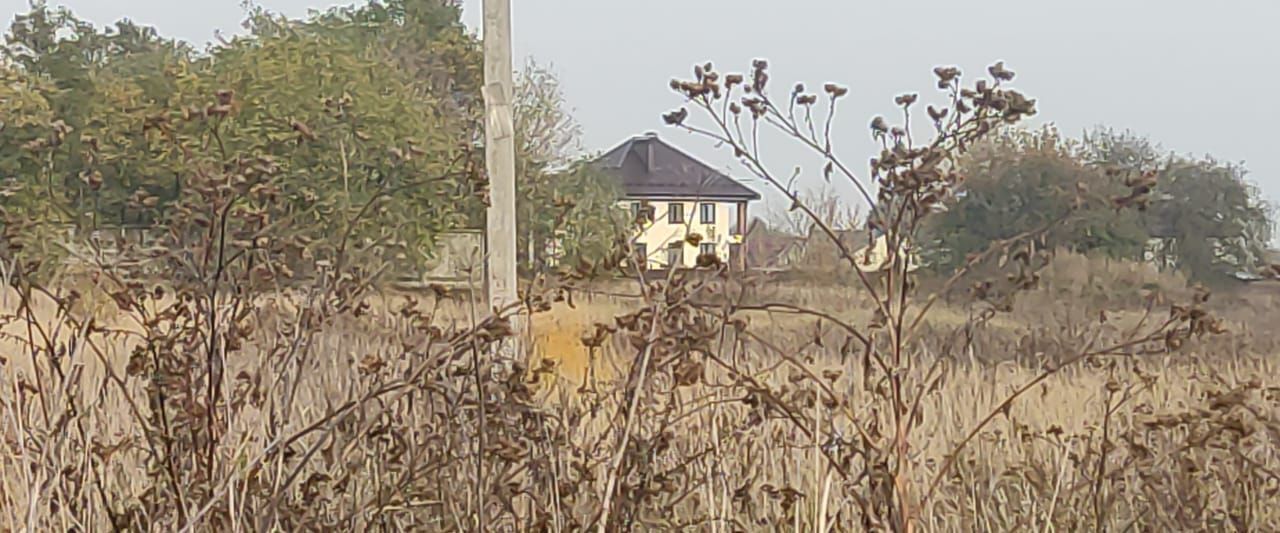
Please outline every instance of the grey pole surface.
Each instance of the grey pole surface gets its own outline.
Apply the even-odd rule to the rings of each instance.
[[[513,77],[511,33],[511,0],[483,0],[483,27],[486,166],[490,189],[490,205],[487,210],[486,225],[487,260],[487,293],[491,308],[503,309],[518,301],[516,259],[516,196],[515,192],[514,131],[512,111]],[[512,321],[516,334],[513,342],[504,343],[503,356],[521,356],[524,331],[523,316],[515,316]]]

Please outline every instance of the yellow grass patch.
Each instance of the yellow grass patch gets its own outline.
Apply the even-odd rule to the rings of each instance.
[[[608,380],[614,378],[614,368],[607,359],[608,350],[598,349],[593,353],[582,341],[583,336],[593,331],[595,322],[610,323],[620,307],[609,303],[594,303],[573,308],[566,305],[557,305],[551,311],[534,315],[530,322],[531,349],[534,361],[549,360],[555,365],[560,382],[564,385],[575,389],[587,384],[592,380]]]

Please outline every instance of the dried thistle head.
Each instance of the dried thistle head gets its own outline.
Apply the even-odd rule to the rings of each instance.
[[[947,117],[950,109],[944,108],[938,109],[931,105],[927,107],[927,112],[931,119],[936,123],[940,122]]]
[[[987,68],[989,73],[994,79],[1001,81],[1012,81],[1016,75],[1013,71],[1006,68],[1003,61],[999,61]]]
[[[889,127],[887,122],[883,116],[875,116],[870,124],[870,128],[874,136],[883,135],[889,131]]]
[[[308,126],[299,120],[296,119],[291,121],[290,125],[291,129],[299,135],[299,142],[308,141],[315,141],[317,137],[313,130]]]
[[[719,256],[713,253],[708,253],[706,254],[701,254],[697,257],[696,262],[697,267],[702,268],[716,268],[724,265]]]
[[[834,83],[826,83],[824,86],[824,91],[834,99],[842,97],[848,94],[848,88]]]
[[[951,86],[955,80],[961,76],[961,72],[957,67],[951,66],[941,66],[933,68],[933,72],[938,79],[937,85],[939,89],[945,89]]]
[[[687,118],[689,113],[687,109],[682,107],[682,108],[667,113],[663,115],[664,122],[669,125],[682,125]]]
[[[763,59],[755,59],[753,63],[752,83],[751,88],[757,93],[764,93],[769,79],[767,71],[768,67],[768,62]]]

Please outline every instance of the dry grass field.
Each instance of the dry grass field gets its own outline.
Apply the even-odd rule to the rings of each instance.
[[[1193,127],[1220,157],[1167,151],[1157,139],[1100,125],[1074,136],[1040,111],[1072,109],[1077,116],[1133,118],[1133,102],[1172,116],[1206,98],[1203,86],[1161,81],[1138,55],[1081,68],[975,61],[1035,22],[1038,9],[911,12],[843,23],[837,5],[742,9],[741,2],[660,15],[662,50],[647,47],[645,61],[596,61],[627,36],[578,31],[591,24],[616,30],[618,10],[596,10],[606,26],[556,14],[542,34],[581,37],[589,58],[562,84],[556,69],[532,60],[512,74],[510,2],[483,2],[483,28],[472,26],[474,0],[376,0],[288,15],[245,0],[241,31],[203,46],[127,20],[101,27],[66,7],[33,0],[27,13],[14,12],[0,48],[0,533],[370,531],[529,532],[1058,532],[1280,532],[1280,258],[1273,257],[1275,210],[1238,156],[1250,155],[1257,112],[1146,124],[1184,142]],[[601,116],[619,125],[640,115],[671,133],[645,132],[602,154],[587,153]],[[1124,41],[1200,35],[1111,13],[1105,21]],[[653,61],[683,60],[718,32],[733,36],[710,58],[649,79]],[[1234,97],[1251,70],[1214,64],[1201,77]],[[968,44],[920,55],[910,45],[938,40]],[[1018,72],[1053,71],[1024,93]],[[581,123],[570,98],[596,91]],[[519,17],[517,35],[536,35],[538,20]],[[849,102],[891,88],[875,106]],[[493,274],[490,294],[469,282]],[[816,79],[805,62],[835,70]]]
[[[291,432],[322,424],[347,404],[415,370],[423,329],[404,310],[411,305],[444,329],[467,327],[478,314],[471,301],[399,294],[376,295],[361,317],[339,316],[308,332],[298,330],[299,296],[263,298],[255,303],[253,341],[227,361],[222,380],[228,397],[210,479],[177,477],[190,487],[157,488],[167,477],[150,447],[160,442],[144,376],[129,368],[144,327],[89,287],[74,314],[98,321],[92,332],[60,313],[49,297],[36,297],[28,310],[12,290],[0,296],[5,312],[0,402],[0,531],[94,531],[147,522],[148,498],[159,490],[176,490],[188,502],[177,523],[198,522],[200,530],[253,529],[267,500],[283,525],[299,529],[475,530],[479,502],[539,520],[496,519],[484,526],[496,530],[576,530],[589,526],[613,467],[623,392],[635,353],[616,341],[591,350],[582,341],[600,324],[637,307],[638,302],[615,294],[581,297],[533,317],[531,399],[510,414],[490,403],[488,417],[509,416],[514,424],[481,432],[461,422],[478,405],[459,399],[472,384],[464,359],[440,365],[437,385],[394,393],[355,408],[347,421],[326,426],[327,436],[299,438],[282,455],[272,451]],[[1086,343],[1137,325],[1142,313],[1126,296],[1137,285],[1180,280],[1126,279],[1127,265],[1069,264],[1007,312],[976,327],[966,326],[971,309],[959,301],[940,307],[925,326],[929,338],[911,355],[913,367],[946,374],[917,405],[918,429],[909,445],[911,492],[922,507],[914,527],[924,531],[1229,530],[1280,530],[1280,352],[1267,317],[1280,307],[1280,298],[1261,289],[1220,298],[1231,331],[1166,354],[1090,360],[1045,376],[1042,363],[1062,359]],[[657,381],[631,434],[638,460],[621,475],[629,499],[613,529],[716,531],[852,531],[869,528],[858,501],[885,489],[858,443],[869,432],[891,430],[889,414],[877,411],[877,383],[867,380],[859,354],[843,353],[838,329],[792,313],[742,311],[743,330],[725,330],[708,360],[732,361],[732,367],[709,364],[697,386],[676,387],[676,371]],[[791,285],[763,287],[760,298],[828,309],[850,323],[863,323],[870,314],[850,288]],[[783,416],[751,401],[758,386],[800,410]],[[476,440],[500,447],[492,461],[475,462]],[[56,357],[31,347],[29,340],[47,338]],[[306,357],[285,358],[285,346],[307,345]],[[951,340],[959,331],[973,340],[960,352]],[[1003,411],[1000,404],[1027,384],[1033,384]],[[1099,318],[1103,305],[1114,310],[1105,322]],[[482,485],[490,498],[472,498]]]

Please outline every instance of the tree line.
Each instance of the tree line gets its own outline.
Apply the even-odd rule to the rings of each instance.
[[[187,215],[174,207],[199,178],[185,154],[211,149],[224,166],[242,152],[268,157],[274,170],[265,186],[287,199],[268,222],[290,227],[291,235],[333,253],[346,246],[362,247],[409,268],[423,260],[442,231],[482,226],[487,196],[482,144],[482,57],[479,40],[463,26],[457,3],[438,0],[378,0],[291,20],[256,7],[246,14],[246,34],[201,49],[126,20],[99,29],[64,9],[37,2],[9,26],[0,55],[0,175],[5,239],[29,241],[33,256],[53,257],[49,236],[67,226],[86,228],[163,222],[166,217]],[[1100,128],[1074,140],[1051,129],[1036,131],[1010,128],[971,151],[959,164],[965,197],[921,229],[920,249],[934,269],[949,273],[987,242],[1015,235],[1052,220],[1067,209],[1080,188],[1121,199],[1128,186],[1115,178],[1132,170],[1159,172],[1157,190],[1136,210],[1091,207],[1083,218],[1047,233],[1045,245],[1180,268],[1199,280],[1219,279],[1260,265],[1273,232],[1272,211],[1238,165],[1168,152],[1145,138]],[[618,186],[594,172],[581,154],[580,133],[553,73],[531,62],[519,75],[516,97],[519,251],[526,272],[553,264],[581,265],[613,256],[625,224],[614,209]],[[561,257],[550,257],[545,243],[561,242]]]
[[[58,252],[44,246],[52,232],[67,227],[87,228],[162,224],[167,217],[192,215],[175,211],[183,195],[201,179],[188,157],[192,151],[211,151],[220,165],[231,166],[249,152],[273,169],[260,185],[287,200],[262,223],[289,227],[289,237],[325,244],[331,252],[346,246],[362,247],[409,267],[430,253],[436,237],[450,229],[482,227],[487,195],[482,142],[482,55],[479,41],[463,25],[458,4],[436,0],[384,0],[319,12],[302,19],[289,19],[256,7],[249,10],[244,34],[201,49],[125,19],[103,29],[39,0],[10,24],[0,53],[0,175],[4,189],[5,234],[12,240],[28,239],[32,252],[48,258]],[[615,184],[593,173],[580,154],[579,132],[553,74],[532,61],[519,75],[516,98],[517,154],[521,262],[534,269],[548,260],[539,244],[559,234],[564,242],[563,261],[574,262],[582,255],[599,255],[613,243]]]
[[[1051,128],[1031,131],[1010,129],[973,150],[959,163],[966,178],[964,197],[922,229],[922,250],[935,268],[950,272],[991,241],[1004,239],[1058,220],[1081,192],[1109,200],[1092,204],[1079,215],[1045,233],[1044,246],[1128,260],[1153,262],[1164,268],[1179,269],[1198,281],[1214,282],[1242,273],[1250,273],[1266,263],[1266,251],[1273,235],[1272,210],[1241,166],[1208,157],[1196,157],[1167,151],[1146,138],[1099,127],[1074,140]],[[1131,206],[1127,192],[1134,186],[1151,188],[1153,193]],[[1144,176],[1151,176],[1152,184],[1128,183],[1120,176]]]

